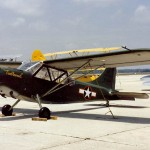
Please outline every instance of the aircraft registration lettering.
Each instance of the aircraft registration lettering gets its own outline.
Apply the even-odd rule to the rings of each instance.
[[[10,70],[5,70],[6,74],[7,75],[19,78],[22,78],[23,73],[19,74],[17,74],[14,72],[8,71]]]
[[[96,97],[96,92],[93,92],[91,87],[89,86],[88,86],[83,89],[79,89],[79,93],[83,95],[86,100],[90,100],[92,97]]]

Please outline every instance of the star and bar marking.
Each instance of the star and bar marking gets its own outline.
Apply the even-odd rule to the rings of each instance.
[[[90,100],[92,97],[96,97],[96,92],[92,91],[92,88],[89,86],[88,86],[83,89],[80,88],[79,91],[79,93],[83,95],[86,100]]]

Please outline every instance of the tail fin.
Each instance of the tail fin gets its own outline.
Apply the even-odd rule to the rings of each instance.
[[[106,87],[106,88],[110,89],[115,90],[115,86],[116,76],[116,68],[106,68],[102,74],[99,76],[101,77],[99,77],[95,80],[91,82],[91,83]]]
[[[32,61],[41,61],[46,60],[45,56],[43,55],[41,51],[37,49],[38,50],[34,50],[34,52],[32,54]]]

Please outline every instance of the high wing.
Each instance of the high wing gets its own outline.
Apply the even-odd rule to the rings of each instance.
[[[44,54],[45,57],[50,56],[50,57],[53,56],[61,55],[66,54],[64,55],[69,54],[71,56],[73,56],[74,53],[77,57],[78,55],[78,53],[82,53],[82,57],[85,53],[87,56],[88,53],[93,52],[108,52],[121,49],[121,47],[111,47],[109,48],[95,48],[87,49],[73,50],[59,52],[51,53]]]
[[[103,53],[92,55],[82,56],[67,58],[52,60],[48,60],[44,61],[44,63],[50,65],[50,66],[66,70],[70,70],[80,68],[82,65],[87,67],[85,68],[87,69],[103,67],[107,67],[105,68],[112,67],[130,66],[137,65],[143,65],[150,64],[150,49],[124,49],[120,51],[111,52],[107,53]]]
[[[38,49],[34,50],[32,54],[32,61],[37,61],[52,60],[63,58],[65,57],[65,58],[77,56],[81,56],[90,55],[92,53],[96,53],[107,52],[119,50],[122,48],[120,47],[111,47],[109,48],[98,48],[84,49],[76,50],[78,49],[74,50],[65,51],[53,52],[44,54]]]

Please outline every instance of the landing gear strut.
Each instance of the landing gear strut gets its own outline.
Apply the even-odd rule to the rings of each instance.
[[[36,94],[35,99],[39,105],[40,108],[39,113],[39,118],[45,118],[50,119],[51,115],[51,111],[46,107],[42,107],[40,98],[38,94]]]
[[[107,107],[111,106],[109,104],[109,100],[106,100],[106,102],[105,106]]]

